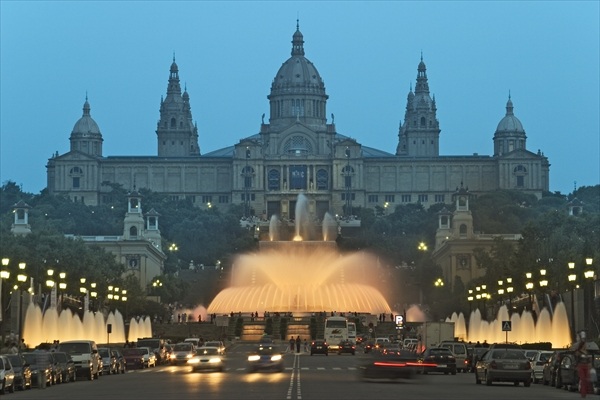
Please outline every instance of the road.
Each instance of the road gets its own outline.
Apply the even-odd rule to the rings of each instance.
[[[418,375],[417,379],[398,382],[365,382],[359,377],[360,365],[372,357],[363,353],[338,355],[284,354],[285,368],[283,373],[273,372],[248,373],[246,366],[246,354],[251,349],[251,344],[236,344],[229,349],[227,355],[227,367],[225,372],[207,372],[191,373],[188,367],[167,365],[143,370],[130,371],[123,375],[102,376],[97,380],[56,385],[45,389],[35,389],[1,396],[7,399],[31,399],[57,400],[74,399],[141,399],[145,400],[186,399],[309,400],[398,399],[474,399],[497,400],[513,399],[542,400],[579,398],[579,394],[539,384],[533,384],[527,388],[522,385],[516,387],[511,384],[496,383],[491,387],[475,384],[474,373],[460,373],[456,375]]]

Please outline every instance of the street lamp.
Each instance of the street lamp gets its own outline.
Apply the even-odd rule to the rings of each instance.
[[[539,282],[540,288],[541,286],[542,296],[542,310],[545,306],[545,291],[548,284],[548,280],[546,277],[546,273],[547,273],[546,269],[542,268],[540,271],[541,278]]]
[[[58,286],[61,291],[60,296],[60,303],[59,301],[60,306],[60,310],[62,311],[63,305],[63,299],[67,286],[67,284],[65,280],[66,278],[66,273],[64,272],[60,272],[59,275],[59,279],[60,277],[61,281]]]
[[[23,342],[22,338],[23,326],[23,293],[21,285],[27,281],[27,276],[25,273],[26,263],[22,262],[18,264],[19,269],[19,273],[17,276],[17,282],[19,293],[19,302],[17,323],[18,333],[18,337],[19,343],[18,348],[19,354],[21,351],[21,345]]]
[[[473,290],[474,289],[469,289],[468,291],[468,295],[467,299],[469,303],[469,314],[471,314],[472,310],[472,303],[474,299]]]
[[[577,276],[575,273],[572,273],[568,275],[568,282],[572,282],[571,293],[571,319],[572,337],[574,338],[576,337],[575,332],[576,332],[575,327],[575,316],[574,297],[575,283]],[[574,270],[575,266],[575,262],[570,262],[569,261],[568,266],[570,270]]]
[[[8,269],[8,265],[10,261],[8,258],[2,258],[1,263],[2,267],[0,270],[0,334],[2,341],[0,345],[4,343],[4,331],[3,324],[4,318],[3,314],[4,310],[4,303],[3,301],[4,297],[2,292],[3,288],[3,284],[4,280],[10,278],[10,272]]]
[[[588,321],[586,324],[587,331],[591,332],[592,325],[589,321],[593,321],[595,314],[595,308],[593,304],[593,282],[595,278],[595,272],[592,266],[593,258],[585,258],[586,269],[584,275],[586,283],[584,287],[584,293],[585,301],[584,305],[587,309],[585,312],[585,316]]]
[[[507,277],[506,280],[508,286],[507,286],[506,290],[508,297],[508,302],[509,314],[512,307],[511,304],[511,300],[512,294],[514,289],[512,285],[512,279],[511,277]]]
[[[444,286],[444,282],[443,282],[442,278],[438,278],[434,283],[435,286],[438,287],[442,287]]]

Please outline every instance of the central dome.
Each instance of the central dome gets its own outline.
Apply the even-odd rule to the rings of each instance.
[[[285,61],[279,69],[272,82],[270,95],[267,97],[270,101],[270,113],[271,123],[279,122],[284,125],[289,125],[299,119],[303,122],[310,125],[322,125],[326,123],[326,104],[327,96],[324,83],[314,64],[305,57],[303,36],[298,27],[293,35],[291,57]]]

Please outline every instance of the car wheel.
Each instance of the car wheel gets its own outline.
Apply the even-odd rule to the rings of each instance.
[[[478,375],[476,371],[475,373],[475,380],[476,384],[481,384],[481,380],[480,380]]]
[[[486,371],[486,384],[487,386],[491,386],[492,384],[492,380],[488,373]]]
[[[454,370],[450,373],[453,375],[456,375],[457,371],[456,373],[456,370]]]
[[[515,386],[519,386],[520,381],[519,383],[519,381],[514,381],[513,384]]]
[[[8,392],[10,393],[14,393],[15,389],[14,384],[14,380],[13,382],[9,388],[8,387]]]
[[[526,387],[530,387],[531,383],[531,380],[527,380],[525,381],[524,382],[524,386]]]

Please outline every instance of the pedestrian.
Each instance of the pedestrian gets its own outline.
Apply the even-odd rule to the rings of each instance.
[[[580,397],[585,398],[588,393],[591,394],[592,392],[591,388],[590,375],[590,358],[587,353],[586,336],[585,331],[581,331],[578,335],[578,341],[576,346],[575,355],[577,362],[577,368],[579,380],[580,384],[579,385]]]
[[[292,352],[293,354],[294,350],[295,341],[293,337],[294,336],[291,336],[289,342],[290,346],[289,348],[290,352]]]
[[[305,353],[308,352],[308,344],[307,339],[304,339],[304,351]]]
[[[301,341],[300,337],[298,336],[300,335],[298,335],[295,341],[296,347],[296,352],[299,353],[300,353]]]

